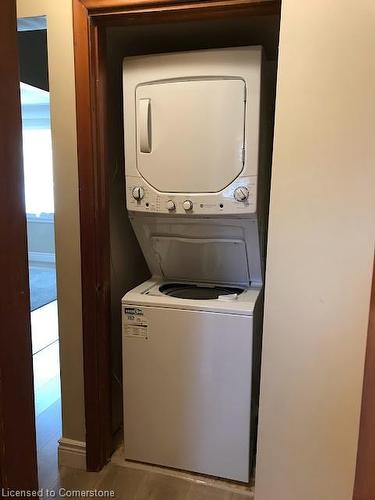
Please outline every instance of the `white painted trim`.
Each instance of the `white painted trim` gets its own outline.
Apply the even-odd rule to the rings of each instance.
[[[28,254],[29,263],[32,265],[36,265],[40,264],[45,265],[49,265],[54,266],[55,264],[55,253],[29,251]]]
[[[66,466],[82,470],[86,470],[86,443],[62,437],[59,441],[58,450],[58,462],[59,466]]]
[[[27,213],[29,214],[26,214],[27,223],[30,224],[46,224],[53,225],[54,223],[54,213],[53,215],[52,213],[53,217],[51,217],[51,214],[42,214],[39,216],[33,214]]]

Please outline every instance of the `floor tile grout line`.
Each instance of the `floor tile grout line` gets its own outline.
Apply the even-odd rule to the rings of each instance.
[[[34,353],[33,352],[33,357],[43,351],[49,347],[50,347],[57,342],[59,342],[60,338],[58,336],[57,339],[54,340],[44,347],[40,349]]]

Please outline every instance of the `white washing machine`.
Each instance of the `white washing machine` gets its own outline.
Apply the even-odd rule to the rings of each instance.
[[[253,344],[260,341],[260,286],[252,284],[259,278],[258,252],[252,253],[251,241],[257,236],[256,220],[228,217],[222,226],[216,218],[200,218],[196,219],[137,213],[131,215],[132,223],[154,277],[126,294],[122,302],[124,378],[124,430],[125,456],[129,459],[207,474],[245,482],[249,480],[251,432],[251,405],[253,361]]]
[[[164,282],[152,280],[141,285],[127,294],[123,301],[124,378],[125,390],[124,408],[125,450],[126,458],[245,482],[249,481],[249,462],[253,327],[253,315],[259,292],[256,288],[243,291],[240,287]]]
[[[124,437],[126,458],[245,482],[249,480],[251,436],[252,380],[254,374],[253,347],[260,339],[262,271],[262,253],[260,247],[263,206],[261,135],[261,82],[262,52],[259,46],[127,58],[124,63],[125,168],[126,172],[127,206],[132,224],[153,278],[126,294],[122,302],[124,377]]]

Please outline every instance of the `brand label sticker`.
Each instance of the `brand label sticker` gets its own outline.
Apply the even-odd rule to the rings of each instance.
[[[124,310],[125,314],[128,315],[134,315],[143,316],[143,311],[141,308],[131,307],[125,307]]]
[[[124,323],[124,333],[125,337],[131,338],[135,338],[147,340],[149,339],[149,327],[147,319],[144,316],[143,310],[138,308],[124,308],[124,316],[125,314]]]

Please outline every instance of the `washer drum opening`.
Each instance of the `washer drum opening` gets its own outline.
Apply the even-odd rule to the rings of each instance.
[[[168,283],[159,287],[159,291],[166,295],[177,298],[196,300],[204,300],[217,299],[221,296],[230,295],[239,295],[243,292],[243,288],[224,286],[216,286],[212,287],[208,286],[176,283]]]

